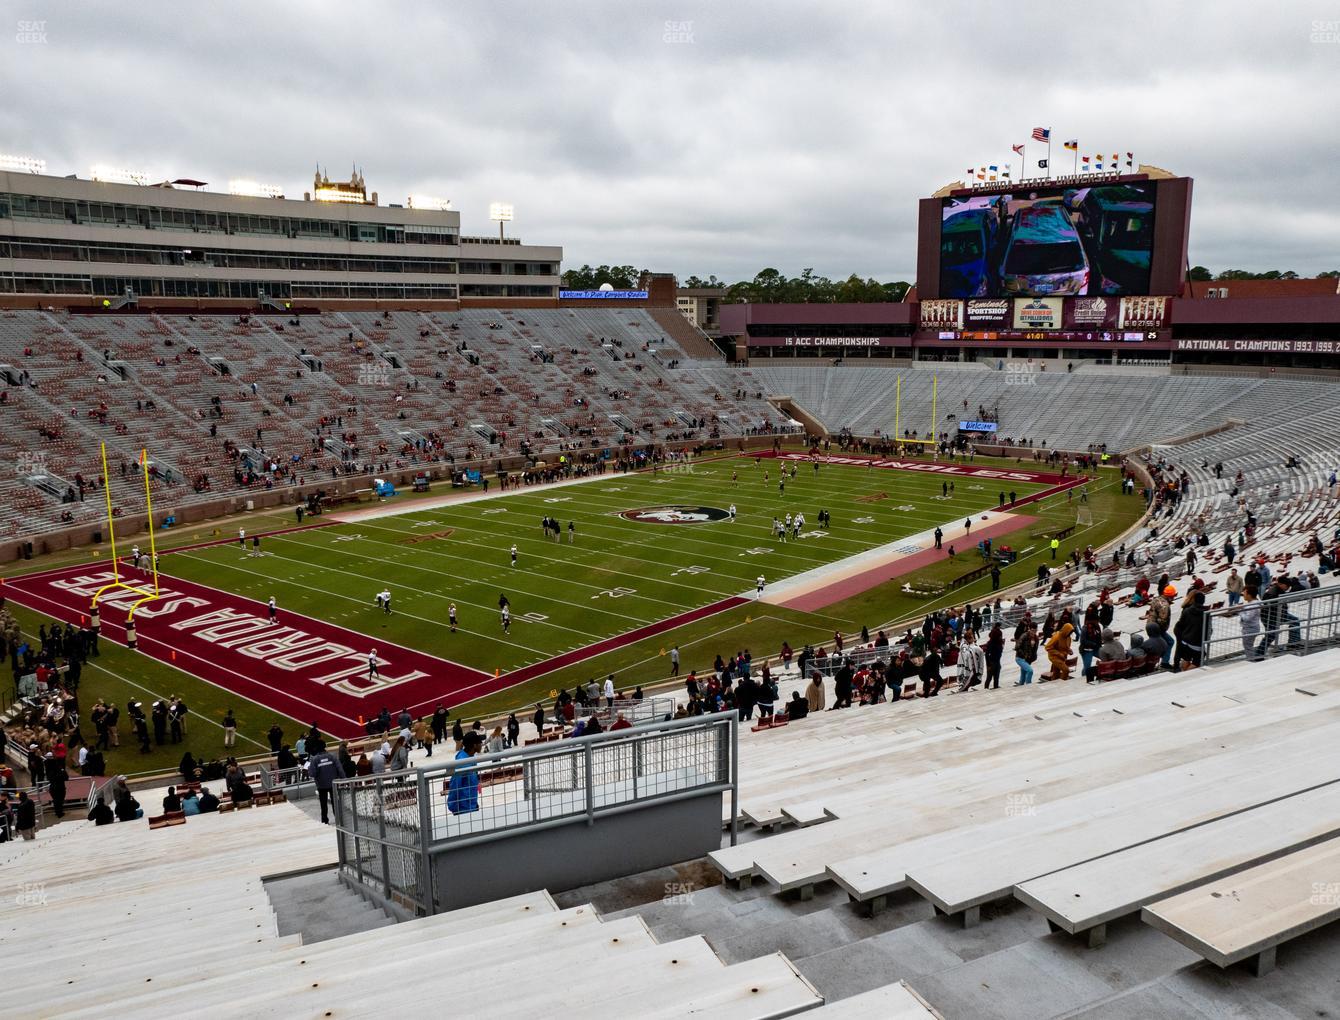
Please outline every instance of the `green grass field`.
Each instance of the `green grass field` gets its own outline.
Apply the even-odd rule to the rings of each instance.
[[[775,582],[942,524],[954,536],[967,515],[996,507],[999,483],[955,477],[955,491],[945,499],[941,476],[825,464],[817,476],[806,463],[780,494],[777,461],[740,457],[707,461],[659,474],[613,475],[574,485],[523,490],[500,497],[428,508],[402,496],[388,506],[404,513],[265,539],[263,557],[246,556],[233,544],[174,553],[161,561],[164,573],[262,600],[274,594],[282,607],[483,670],[511,670],[752,589],[759,573]],[[683,671],[708,666],[715,655],[749,647],[756,656],[775,653],[782,641],[828,643],[835,628],[849,633],[915,617],[933,607],[980,600],[990,589],[986,579],[933,599],[903,594],[900,578],[810,614],[754,602],[627,645],[455,709],[468,719],[524,707],[560,688],[614,671],[621,687],[654,683],[670,673],[665,649],[680,646]],[[126,698],[181,693],[198,715],[186,746],[217,755],[222,737],[215,724],[229,705],[239,711],[241,750],[254,750],[277,715],[159,662],[115,648],[85,674],[84,697]],[[1063,548],[1100,545],[1124,531],[1143,511],[1142,499],[1118,495],[1115,471],[1090,484],[1093,523],[1076,531]],[[1075,524],[1075,506],[1062,494],[1021,509],[1042,520],[1003,539],[1024,553],[1005,573],[1005,586],[1032,577],[1047,543],[1030,535]],[[669,505],[727,508],[736,504],[737,521],[684,525],[643,523],[619,516],[624,510]],[[175,542],[233,534],[240,524],[251,533],[292,524],[291,513],[221,523],[174,536]],[[123,772],[175,766],[183,748],[163,748],[143,757],[124,747],[108,764]],[[943,559],[914,573],[917,580],[947,582],[980,562],[972,549],[953,562]],[[771,536],[771,517],[803,511],[809,537],[781,544]],[[513,622],[508,636],[500,628],[497,602],[500,591],[511,599]],[[564,525],[562,542],[545,539],[539,523],[549,513]],[[395,613],[385,617],[372,601],[383,586],[392,592]],[[10,604],[27,632],[46,618]],[[449,632],[446,606],[457,605],[461,630]],[[1020,498],[1044,486],[1008,483]],[[832,513],[831,527],[817,528],[819,509]],[[576,523],[576,542],[568,543],[567,522]],[[517,545],[518,566],[510,566],[509,549]],[[296,733],[297,723],[280,719],[285,729]]]
[[[576,485],[523,490],[509,495],[265,539],[263,557],[251,557],[232,544],[174,554],[162,561],[166,573],[261,600],[276,596],[280,606],[480,669],[508,671],[753,589],[760,573],[770,584],[944,523],[957,533],[965,516],[996,506],[998,489],[956,478],[954,493],[943,498],[940,478],[908,472],[825,465],[817,474],[805,464],[781,493],[777,461],[732,458],[659,473],[611,476]],[[620,517],[622,511],[668,504],[725,508],[737,506],[737,520],[688,525],[645,523]],[[782,543],[772,537],[772,518],[804,512],[807,537]],[[565,529],[559,542],[544,537],[541,519],[553,515]],[[511,602],[512,627],[503,635],[497,601],[504,592]],[[394,614],[383,615],[373,601],[383,587],[393,595]],[[449,604],[457,605],[460,628],[453,635],[447,623]],[[833,514],[831,528],[820,529],[815,520],[821,508]],[[1016,484],[1021,497],[1044,486]],[[576,523],[575,542],[568,539],[567,523]],[[510,565],[511,546],[518,548],[517,566]]]

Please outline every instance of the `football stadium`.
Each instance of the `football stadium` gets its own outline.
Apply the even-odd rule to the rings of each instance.
[[[1227,259],[1199,237],[1200,207],[1231,208],[1243,192],[1213,169],[1201,180],[1009,115],[1014,162],[986,162],[937,187],[938,155],[902,163],[927,186],[896,211],[909,281],[817,291],[811,277],[706,282],[666,266],[577,268],[592,233],[649,262],[664,246],[613,227],[519,238],[511,203],[460,211],[443,198],[387,198],[372,179],[396,174],[396,153],[291,187],[93,168],[48,124],[51,157],[0,155],[0,645],[9,668],[0,684],[0,864],[14,894],[2,903],[9,1016],[335,1017],[436,1004],[507,1017],[928,1018],[1326,1017],[1340,1011],[1340,484],[1340,276],[1331,271],[1209,273],[1192,262]],[[659,46],[698,45],[700,25],[655,15]],[[181,157],[167,139],[136,133],[146,163]],[[16,45],[47,45],[47,22],[20,21]]]

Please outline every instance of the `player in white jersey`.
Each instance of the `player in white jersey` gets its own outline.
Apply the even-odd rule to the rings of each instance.
[[[758,575],[756,582],[756,597],[761,599],[765,585],[765,579],[764,575]]]
[[[379,667],[379,661],[376,649],[374,648],[368,653],[368,660],[369,679],[375,677],[380,678]]]

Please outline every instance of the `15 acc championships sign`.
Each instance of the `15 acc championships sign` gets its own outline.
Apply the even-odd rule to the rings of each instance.
[[[824,336],[783,337],[779,336],[751,336],[746,337],[747,346],[754,347],[825,348],[889,347],[896,346],[900,343],[905,347],[911,344],[911,337]]]

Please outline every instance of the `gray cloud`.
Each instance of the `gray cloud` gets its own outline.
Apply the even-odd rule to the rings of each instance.
[[[1332,113],[1340,44],[1311,41],[1315,21],[1340,18],[1335,3],[1229,1],[1209,7],[1138,2],[1106,7],[952,2],[594,2],[316,3],[47,2],[6,5],[15,26],[0,59],[0,149],[41,155],[54,173],[86,172],[94,161],[225,184],[233,176],[275,182],[300,195],[317,161],[340,174],[356,161],[386,203],[419,191],[453,198],[468,231],[486,231],[489,200],[513,201],[520,237],[566,246],[567,263],[613,262],[738,279],[763,267],[909,279],[915,274],[916,200],[985,162],[1020,162],[1009,150],[1040,123],[1089,152],[1122,152],[1196,179],[1191,260],[1217,268],[1290,268],[1307,273],[1336,267],[1340,214],[1329,199],[1335,148]],[[45,20],[46,42],[18,42],[19,20]],[[1058,143],[1052,166],[1067,166]]]

